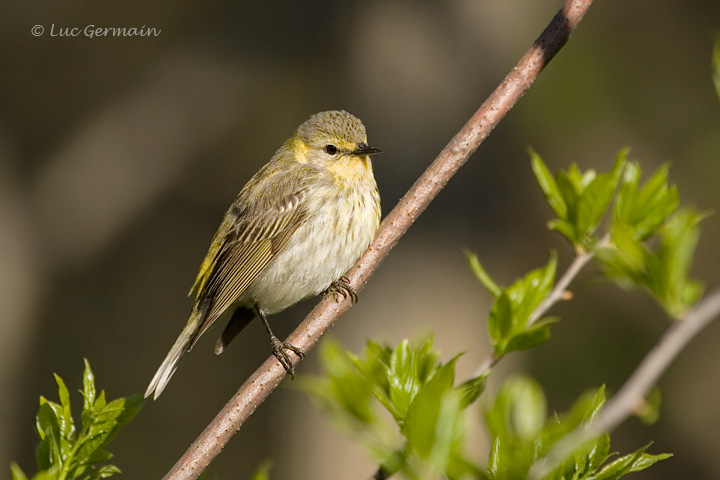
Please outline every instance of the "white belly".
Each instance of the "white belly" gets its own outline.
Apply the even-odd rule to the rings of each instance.
[[[268,314],[274,314],[306,298],[320,294],[343,275],[353,265],[368,246],[377,231],[380,217],[379,200],[375,192],[362,198],[352,196],[331,208],[325,207],[296,230],[287,245],[271,262],[266,268],[241,296],[239,303],[255,303]],[[366,205],[367,212],[361,216],[356,209],[359,203]]]

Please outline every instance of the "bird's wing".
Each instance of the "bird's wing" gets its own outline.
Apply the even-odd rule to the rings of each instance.
[[[265,197],[252,202],[236,202],[229,211],[214,238],[209,251],[202,265],[194,286],[197,294],[193,311],[199,313],[203,321],[190,344],[190,348],[197,340],[245,290],[268,264],[284,247],[294,232],[308,217],[306,206],[307,189],[300,187],[291,193],[282,195],[280,201],[272,201]]]

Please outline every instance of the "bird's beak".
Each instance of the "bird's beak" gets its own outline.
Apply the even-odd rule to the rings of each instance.
[[[365,143],[360,143],[357,147],[352,153],[354,155],[361,156],[370,155],[374,154],[381,153],[380,149],[370,146]]]

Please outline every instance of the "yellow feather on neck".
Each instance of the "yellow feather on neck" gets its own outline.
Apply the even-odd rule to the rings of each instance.
[[[337,181],[345,184],[349,183],[353,184],[364,183],[372,180],[372,167],[368,156],[345,155],[329,165],[327,169],[335,175]]]

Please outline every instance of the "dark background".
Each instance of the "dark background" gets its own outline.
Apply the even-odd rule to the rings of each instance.
[[[317,110],[344,108],[363,119],[371,142],[385,152],[373,162],[386,213],[497,84],[558,10],[561,1],[520,0],[255,2],[195,1],[150,4],[134,0],[122,2],[7,2],[0,23],[0,218],[0,470],[12,459],[33,473],[34,419],[39,394],[57,399],[52,373],[61,374],[73,392],[81,387],[82,357],[87,357],[110,398],[142,392],[187,319],[190,302],[185,296],[222,215],[240,188],[304,119]],[[465,246],[477,252],[491,274],[504,284],[546,262],[550,249],[558,249],[561,270],[573,259],[570,247],[544,227],[551,214],[533,180],[526,149],[531,146],[556,170],[576,161],[582,168],[609,169],[619,148],[629,145],[647,174],[669,159],[684,204],[701,209],[720,209],[720,108],[710,74],[711,46],[720,29],[720,4],[716,1],[656,2],[597,2],[561,53],[389,256],[353,308],[331,332],[345,345],[358,351],[367,338],[391,342],[433,331],[445,361],[462,350],[458,376],[466,377],[489,352],[484,323],[491,298],[473,278],[461,252]],[[514,371],[533,374],[548,391],[550,408],[563,412],[582,391],[604,383],[615,392],[670,323],[663,311],[641,293],[626,293],[602,280],[591,268],[572,286],[576,299],[553,310],[562,317],[547,345],[505,358],[492,377],[494,384]],[[267,339],[259,325],[252,325],[221,358],[213,356],[214,331],[188,355],[159,402],[150,402],[109,447],[127,479],[161,478],[243,381],[268,355]],[[633,478],[720,478],[718,326],[714,324],[690,345],[661,380],[665,401],[659,423],[648,428],[631,419],[613,435],[613,449],[624,452],[654,440],[651,452],[674,452],[676,457]],[[331,428],[301,392],[281,387],[251,418],[208,470],[207,479],[247,478],[264,458],[274,459],[273,478],[367,478],[374,469],[364,452]],[[711,288],[719,284],[720,224],[717,215],[705,219],[693,274]],[[52,37],[51,29],[91,26],[160,29],[157,37]],[[286,336],[315,302],[311,300],[272,319],[277,332]],[[482,433],[473,433],[472,457],[487,458],[487,442]],[[297,373],[317,373],[317,354],[312,351]],[[34,25],[45,27],[42,37],[30,34]]]

